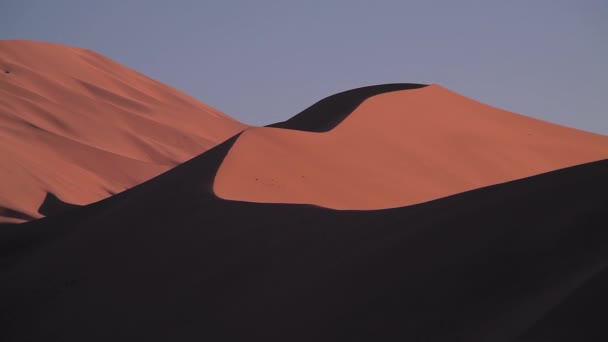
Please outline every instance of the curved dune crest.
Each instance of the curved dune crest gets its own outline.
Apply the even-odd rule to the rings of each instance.
[[[373,96],[384,93],[402,90],[419,89],[428,86],[424,84],[408,83],[393,83],[357,88],[338,93],[320,100],[311,106],[287,120],[266,126],[271,127],[312,132],[326,132],[332,130],[351,114],[359,105],[367,99]]]
[[[424,88],[389,92],[368,98],[334,129],[324,133],[305,132],[268,127],[247,129],[240,136],[224,160],[215,178],[214,191],[218,196],[225,199],[254,202],[312,204],[335,209],[380,209],[410,205],[486,186],[522,178],[566,167],[608,158],[608,137],[557,125],[494,108],[464,97],[438,85],[432,85]]]
[[[17,222],[40,217],[39,208],[49,193],[66,202],[77,204],[91,203],[147,180],[188,159],[205,151],[244,129],[245,125],[175,89],[147,77],[92,51],[57,44],[28,41],[0,41],[0,222]]]

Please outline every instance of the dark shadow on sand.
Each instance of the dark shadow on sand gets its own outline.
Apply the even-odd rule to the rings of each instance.
[[[45,216],[49,216],[54,215],[80,207],[81,206],[65,202],[60,199],[52,193],[47,192],[46,196],[38,210],[39,213]]]
[[[331,130],[337,126],[355,110],[362,102],[371,97],[389,92],[404,90],[418,89],[428,86],[423,84],[405,83],[395,83],[370,86],[349,90],[324,98],[298,114],[285,121],[266,126],[271,127],[312,132],[326,132]]]
[[[0,229],[0,325],[5,341],[165,341],[170,340],[259,341],[536,341],[546,337],[553,341],[607,341],[608,333],[603,320],[598,320],[595,298],[605,303],[605,270],[608,265],[608,160],[585,164],[401,208],[369,211],[337,211],[309,205],[268,204],[222,200],[213,194],[214,176],[238,135],[203,154],[151,180],[102,201],[31,222]],[[337,117],[327,120],[336,107],[353,108],[350,96],[344,99],[349,104],[329,101],[310,111],[311,118],[297,116],[280,125],[292,129],[322,131],[335,126]]]

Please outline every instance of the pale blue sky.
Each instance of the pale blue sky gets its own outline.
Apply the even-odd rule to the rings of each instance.
[[[438,83],[468,96],[498,107],[577,128],[608,134],[608,0],[562,0],[365,1],[347,0],[263,1],[47,0],[0,0],[0,38],[50,41],[92,49],[163,82],[180,89],[246,123],[262,125],[286,119],[325,96],[359,86],[393,82]]]

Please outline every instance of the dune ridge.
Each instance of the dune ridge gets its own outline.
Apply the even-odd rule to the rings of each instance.
[[[608,168],[606,137],[559,126],[483,105],[437,85],[402,84],[365,87],[330,96],[283,123],[251,129],[201,104],[99,56],[83,50],[29,42],[1,43],[0,48],[1,75],[0,120],[0,217],[0,336],[3,341],[287,341],[606,341],[605,317],[608,256]],[[199,148],[207,151],[188,160]],[[19,197],[4,195],[5,188]]]
[[[0,190],[0,222],[19,222],[43,216],[38,210],[47,194],[52,194],[63,201],[75,204],[88,204],[124,190],[153,177],[203,152],[244,129],[245,125],[173,88],[160,83],[92,51],[58,44],[29,41],[0,41]]]
[[[308,123],[296,116],[306,129],[297,130],[276,128],[285,126],[248,128],[241,134],[219,169],[214,185],[215,194],[226,199],[268,203],[289,203],[312,204],[334,209],[355,210],[380,209],[410,205],[485,186],[500,183],[562,168],[608,158],[608,137],[557,125],[495,108],[467,98],[438,85],[412,87],[405,90],[383,91],[385,86],[362,88],[362,94],[371,94],[362,103],[357,100],[344,107],[353,109],[351,113],[338,115],[340,122],[329,130],[308,130]],[[315,113],[312,122],[318,122],[324,116],[331,123],[336,121],[331,112]],[[335,99],[348,102],[348,98]]]
[[[593,319],[595,312],[579,309],[576,321],[564,321],[559,309],[581,295],[579,290],[591,286],[596,299],[605,299],[594,285],[596,276],[608,262],[608,238],[605,223],[608,159],[461,193],[424,203],[393,209],[362,211],[341,211],[306,205],[257,203],[225,200],[213,194],[213,178],[238,137],[234,137],[201,155],[142,184],[104,200],[49,217],[0,230],[0,297],[7,313],[0,318],[9,342],[48,338],[66,341],[131,340],[135,337],[148,340],[189,339],[294,341],[377,340],[528,341],[547,335],[547,323],[555,342],[580,331],[581,326],[601,333],[597,336],[585,336],[587,341],[603,341],[603,323]]]
[[[402,90],[406,90],[423,88],[428,86],[424,84],[408,83],[393,83],[356,88],[338,93],[325,98],[319,101],[287,120],[266,126],[270,127],[312,132],[327,132],[333,129],[337,126],[345,119],[363,102],[369,98],[379,94]]]

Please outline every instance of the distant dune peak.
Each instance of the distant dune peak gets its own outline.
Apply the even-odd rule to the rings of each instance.
[[[9,40],[0,42],[0,150],[0,222],[21,222],[31,217],[41,218],[38,208],[43,204],[47,193],[52,193],[62,200],[76,204],[87,204],[124,190],[159,174],[180,163],[205,151],[244,129],[245,125],[177,90],[130,69],[93,51],[51,43],[29,41]]]
[[[342,121],[364,101],[369,98],[379,94],[397,91],[416,89],[422,88],[428,86],[424,84],[408,83],[394,83],[392,84],[385,84],[362,87],[349,90],[324,98],[288,120],[267,126],[272,127],[313,132],[327,132],[339,125]]]
[[[435,84],[430,86],[376,93],[364,99],[348,113],[339,114],[341,121],[330,130],[310,130],[309,122],[331,116],[332,112],[312,111],[312,121],[300,115],[282,124],[261,128],[249,128],[240,136],[224,160],[215,178],[214,192],[224,199],[257,202],[311,204],[337,209],[380,209],[410,205],[481,187],[505,182],[575,165],[608,158],[608,137],[561,126],[498,109],[467,98]],[[348,97],[328,97],[323,109],[350,107],[339,101],[348,101]],[[300,122],[305,129],[298,128]]]

